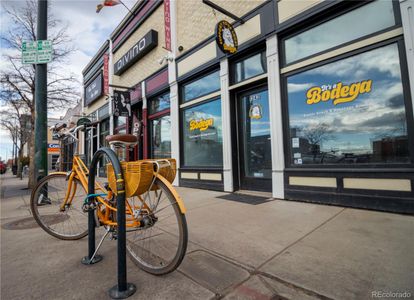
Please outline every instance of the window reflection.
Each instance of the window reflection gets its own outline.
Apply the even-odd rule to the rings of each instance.
[[[150,106],[149,113],[152,114],[170,108],[170,94],[169,92],[167,93],[152,99],[150,99]]]
[[[256,178],[271,178],[272,169],[271,168],[271,154],[270,131],[269,106],[268,103],[268,90],[264,90],[258,92],[250,93],[241,98],[241,110],[240,115],[241,131],[240,135],[241,143],[243,146],[243,164],[245,176]]]
[[[376,1],[371,3],[310,29],[305,31],[290,38],[285,41],[285,58],[287,64],[297,60],[353,40],[395,25],[395,22],[392,1]]]
[[[377,49],[332,63],[292,76],[288,78],[288,93],[292,163],[297,165],[304,164],[323,164],[386,163],[402,163],[409,162],[408,140],[403,91],[400,70],[400,64],[397,44],[391,44]]]
[[[253,77],[267,72],[266,59],[265,53],[263,52],[254,55],[250,57],[239,62],[235,63],[235,84],[242,81]]]
[[[127,117],[123,116],[118,116],[120,117],[116,117],[116,120],[115,127],[118,127],[125,126],[127,122]]]
[[[194,81],[183,86],[183,102],[189,101],[219,90],[220,88],[220,84],[219,71],[216,71],[195,81]]]
[[[167,158],[171,157],[171,125],[170,116],[168,115],[152,121],[152,148],[151,146],[152,154],[152,158]]]
[[[184,166],[222,166],[222,132],[221,101],[219,99],[184,110],[184,123],[183,127],[184,135]]]
[[[99,147],[108,147],[109,143],[105,139],[108,134],[109,136],[109,126],[110,120],[106,119],[99,123],[100,136],[99,137]],[[99,162],[99,170],[98,172],[99,176],[106,176],[106,169],[107,159],[105,158],[101,158]]]
[[[106,138],[107,135],[109,135],[109,119],[106,119],[100,123],[100,145],[98,146],[103,147],[107,147],[108,145],[108,143],[105,138]]]

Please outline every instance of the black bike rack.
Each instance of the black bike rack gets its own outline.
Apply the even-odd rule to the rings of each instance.
[[[125,208],[125,187],[122,170],[119,160],[114,151],[106,147],[102,147],[94,155],[91,162],[89,170],[88,189],[88,195],[93,195],[95,192],[95,179],[98,162],[102,157],[107,156],[112,165],[116,180],[117,188],[116,198],[117,204],[117,246],[118,268],[118,284],[113,287],[109,290],[109,296],[113,299],[123,299],[127,298],[135,293],[136,289],[135,285],[127,282],[126,255],[126,231]],[[93,209],[89,209],[88,214],[88,255],[81,260],[83,264],[88,265],[96,263],[102,260],[102,256],[98,255],[93,256],[95,252],[95,218]],[[90,197],[87,204],[91,204],[95,202],[95,197]]]

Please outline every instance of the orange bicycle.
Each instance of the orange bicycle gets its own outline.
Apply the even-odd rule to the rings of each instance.
[[[126,217],[126,245],[127,251],[134,263],[147,272],[157,275],[166,274],[176,269],[183,259],[187,248],[188,235],[184,204],[177,192],[171,184],[176,174],[176,163],[174,159],[161,159],[126,162],[120,162],[124,174],[126,199],[125,203]],[[116,239],[117,228],[116,177],[111,164],[105,164],[107,177],[101,178],[102,183],[95,182],[95,194],[87,196],[89,170],[78,154],[78,131],[91,129],[92,124],[84,124],[71,129],[61,128],[54,128],[61,138],[68,137],[73,138],[75,143],[74,147],[75,151],[71,170],[67,172],[55,172],[41,179],[33,190],[31,196],[31,210],[36,221],[46,232],[57,238],[65,240],[76,240],[85,237],[88,233],[87,211],[94,209],[96,227],[103,227],[106,231],[99,244],[97,251],[106,237],[110,235],[111,239]],[[106,138],[110,145],[117,147],[130,147],[136,145],[138,140],[136,136],[123,134],[110,136]],[[94,203],[89,201],[90,196],[94,198]]]

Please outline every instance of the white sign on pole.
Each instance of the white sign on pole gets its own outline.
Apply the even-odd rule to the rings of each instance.
[[[37,60],[37,42],[35,41],[31,41],[29,42],[23,42],[22,45],[22,63],[25,64],[35,64]]]
[[[40,40],[39,42],[38,40],[37,55],[37,63],[40,64],[44,63],[48,63],[52,61],[52,42],[48,40]]]
[[[22,64],[41,64],[48,63],[52,61],[52,42],[48,40],[41,40],[37,41],[24,41],[22,44]]]

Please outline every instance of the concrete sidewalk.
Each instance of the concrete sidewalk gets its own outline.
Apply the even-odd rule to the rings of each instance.
[[[128,281],[137,285],[137,291],[130,299],[343,299],[396,299],[399,293],[406,293],[404,299],[414,298],[414,217],[410,216],[288,201],[256,199],[252,197],[250,203],[227,200],[233,196],[227,193],[185,188],[178,188],[188,210],[186,215],[189,229],[189,246],[185,259],[178,270],[166,276],[156,277],[143,272],[128,260]],[[55,239],[34,225],[28,205],[30,196],[28,190],[22,190],[27,183],[6,174],[1,177],[1,299],[108,299],[107,290],[116,284],[116,242],[106,241],[100,251],[104,258],[102,262],[86,267],[79,262],[87,253],[87,239],[67,242]],[[18,219],[21,225],[12,230],[6,225]]]

